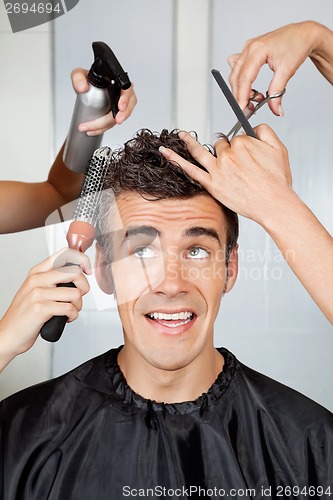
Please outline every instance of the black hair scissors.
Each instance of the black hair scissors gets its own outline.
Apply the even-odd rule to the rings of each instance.
[[[218,70],[212,69],[212,74],[220,87],[233,111],[238,119],[238,120],[232,129],[225,136],[225,138],[229,139],[235,136],[242,127],[246,134],[252,137],[257,138],[257,137],[253,129],[248,120],[252,116],[265,104],[270,100],[285,95],[286,89],[280,92],[270,95],[266,91],[266,97],[262,98],[259,102],[255,101],[257,97],[263,95],[259,92],[253,89],[253,93],[245,110],[245,112],[240,108],[232,93]],[[256,102],[256,105],[253,105],[252,101]]]

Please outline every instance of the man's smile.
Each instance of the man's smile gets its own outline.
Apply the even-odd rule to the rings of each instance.
[[[150,323],[162,333],[173,334],[179,334],[183,333],[189,329],[193,325],[195,320],[196,320],[197,316],[194,312],[184,309],[185,310],[163,312],[159,311],[153,311],[146,314],[145,316]]]

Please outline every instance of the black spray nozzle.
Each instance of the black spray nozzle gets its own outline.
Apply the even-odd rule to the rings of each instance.
[[[113,52],[108,45],[99,41],[92,44],[95,59],[93,64],[90,69],[88,76],[88,81],[94,86],[107,89],[110,97],[111,108],[114,118],[118,112],[118,103],[121,91],[130,88],[131,84],[127,73],[123,69]]]
[[[124,90],[128,89],[131,85],[128,75],[123,69],[113,52],[107,44],[103,42],[97,41],[99,42],[93,42],[92,45],[94,53],[95,60],[92,66],[91,70],[96,74],[115,83],[120,89]]]

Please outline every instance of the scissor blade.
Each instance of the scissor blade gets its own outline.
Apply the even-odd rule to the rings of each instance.
[[[233,95],[230,90],[219,71],[214,68],[211,72],[217,83],[221,89],[228,102],[240,123],[246,134],[252,137],[257,138],[257,137],[253,129]]]

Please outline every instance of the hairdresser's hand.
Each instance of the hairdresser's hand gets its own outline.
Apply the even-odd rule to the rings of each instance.
[[[291,175],[287,150],[269,126],[262,125],[255,128],[256,133],[260,141],[244,135],[235,137],[230,143],[224,139],[219,139],[215,145],[217,157],[213,156],[207,149],[202,146],[189,134],[185,132],[180,133],[181,138],[186,141],[191,155],[205,168],[207,172],[185,160],[169,149],[162,149],[162,153],[166,158],[179,164],[190,177],[200,183],[212,196],[232,210],[261,224],[265,225],[265,219],[271,216],[275,209],[274,200],[286,196],[292,196]]]
[[[291,176],[287,151],[273,131],[266,124],[255,128],[259,140],[244,135],[235,137],[230,144],[224,139],[219,139],[215,145],[217,156],[216,158],[187,133],[180,133],[181,137],[187,142],[190,153],[208,172],[188,162],[169,149],[165,149],[161,151],[166,158],[179,164],[190,177],[197,181],[216,199],[231,209],[259,223],[273,239],[290,267],[330,322],[333,324],[333,239],[313,214],[292,189],[291,184]]]
[[[89,258],[85,255],[75,250],[64,249],[31,269],[27,278],[15,296],[9,308],[0,322],[0,372],[15,356],[28,350],[33,346],[44,323],[53,316],[68,316],[68,322],[72,322],[77,318],[82,306],[82,298],[89,290],[89,284],[83,273],[91,274]],[[57,287],[58,283],[74,282],[77,288]],[[69,262],[76,265],[63,267]]]
[[[229,79],[234,94],[242,109],[246,106],[251,92],[251,88],[262,66],[267,63],[274,74],[268,88],[268,93],[273,94],[283,90],[290,79],[309,55],[319,70],[333,84],[333,33],[327,28],[318,23],[312,21],[300,22],[302,23],[291,24],[253,39],[247,41],[241,53],[232,55],[227,59],[232,70]],[[279,115],[283,114],[281,98],[270,100],[269,105],[274,114]]]
[[[134,91],[133,82],[131,86],[128,90],[121,90],[121,94],[118,103],[119,110],[115,118],[113,117],[112,110],[106,115],[90,122],[80,123],[79,130],[86,133],[91,136],[99,135],[103,133],[114,126],[114,125],[123,123],[131,114],[137,102],[137,98]],[[75,68],[71,74],[72,84],[75,91],[79,93],[88,91],[88,86],[87,78],[88,71],[81,68]]]

